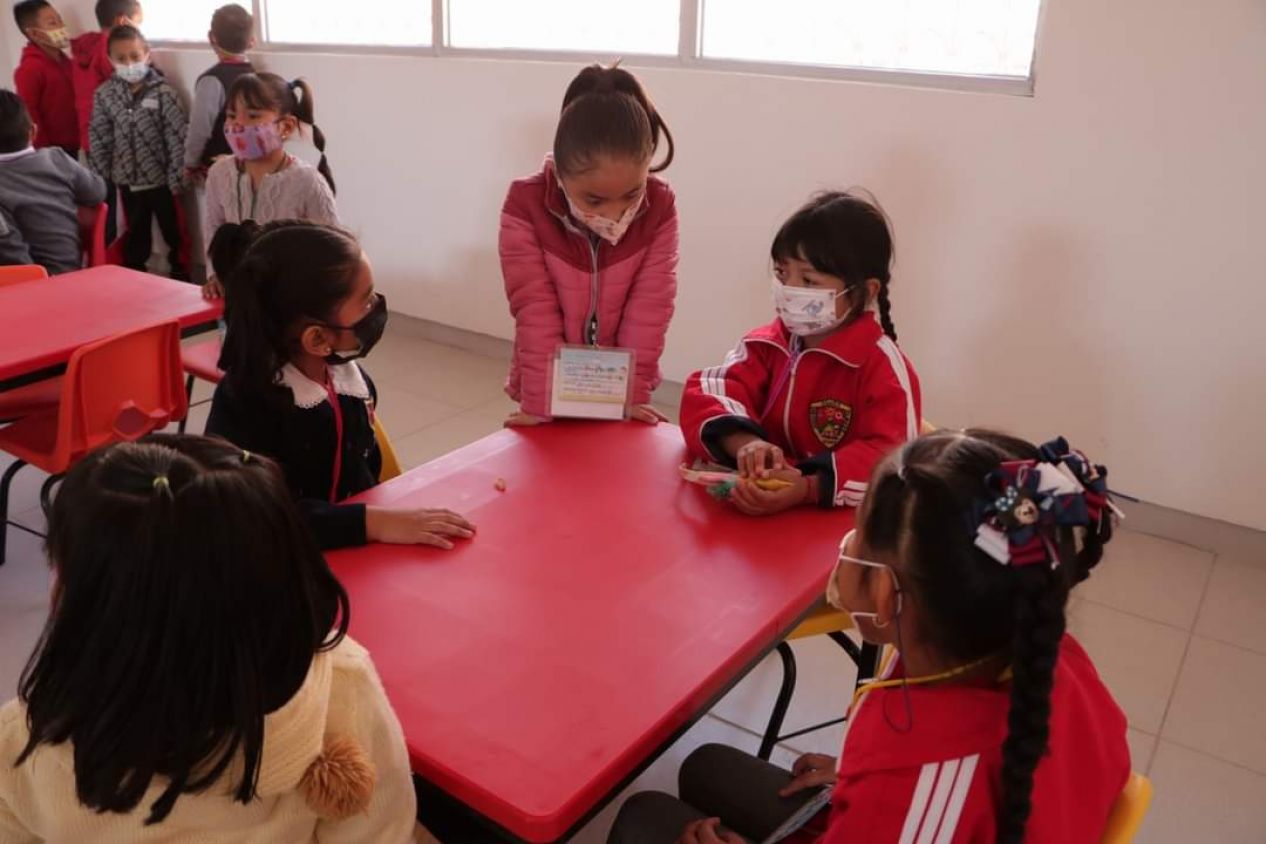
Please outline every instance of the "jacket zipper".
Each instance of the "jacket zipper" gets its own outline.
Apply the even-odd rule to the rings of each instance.
[[[791,437],[789,425],[789,417],[796,380],[799,362],[803,354],[801,350],[795,350],[790,362],[791,370],[791,374],[789,382],[787,395],[784,406],[783,419],[783,423],[785,442],[794,446],[794,443]]]
[[[598,254],[599,245],[592,236],[589,236],[592,272],[591,277],[591,308],[586,322],[585,335],[586,345],[597,346],[599,328],[598,309],[599,283]]]

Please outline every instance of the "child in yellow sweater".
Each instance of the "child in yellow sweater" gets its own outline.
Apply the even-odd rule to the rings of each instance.
[[[48,548],[56,576],[49,622],[21,680],[19,697],[0,710],[0,842],[66,841],[408,842],[416,835],[415,800],[403,736],[367,652],[346,636],[349,600],[310,536],[276,464],[216,439],[158,436],[97,451],[69,473],[50,513]]]

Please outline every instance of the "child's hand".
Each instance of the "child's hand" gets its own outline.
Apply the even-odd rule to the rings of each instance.
[[[549,419],[519,411],[510,415],[503,424],[503,427],[509,428],[516,427],[532,427],[547,423]]]
[[[224,294],[224,290],[222,285],[217,276],[211,275],[202,287],[201,292],[204,299],[209,300],[214,300],[223,298]]]
[[[809,753],[801,756],[795,763],[792,770],[793,780],[779,792],[780,796],[787,797],[809,788],[835,784],[837,767],[835,758],[822,754]]]
[[[408,544],[429,545],[451,551],[454,545],[448,537],[468,539],[474,537],[475,527],[463,517],[449,510],[435,509],[401,510],[367,507],[366,512],[366,534],[369,541],[391,544]]]
[[[651,404],[634,405],[630,411],[630,418],[651,425],[657,425],[661,422],[665,422],[669,421],[667,416],[662,413]]]
[[[742,445],[735,453],[736,467],[743,478],[769,478],[772,472],[780,471],[788,469],[783,450],[767,441],[756,438]]]
[[[729,501],[742,513],[753,516],[772,515],[806,503],[812,503],[814,499],[814,482],[793,468],[768,473],[768,478],[787,482],[789,486],[775,490],[763,490],[751,479],[741,478],[730,494]]]
[[[745,844],[744,839],[720,825],[720,818],[710,818],[689,823],[683,832],[677,844]]]

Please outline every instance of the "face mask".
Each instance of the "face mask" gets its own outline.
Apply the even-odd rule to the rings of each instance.
[[[570,212],[575,219],[601,238],[614,246],[619,242],[637,215],[641,205],[640,199],[632,203],[623,213],[619,219],[614,221],[600,215],[578,209],[564,189],[563,190]]]
[[[841,542],[839,555],[830,575],[826,591],[826,600],[829,605],[850,615],[856,628],[859,619],[866,619],[880,627],[887,626],[888,620],[879,625],[878,612],[856,610],[842,604],[838,586],[838,575],[843,565],[860,565],[888,571],[893,580],[897,595],[896,606],[896,616],[900,615],[902,608],[902,592],[895,572],[887,565],[852,557],[845,553],[856,530],[850,530]]]
[[[65,27],[54,29],[42,30],[43,35],[49,45],[58,50],[65,50],[70,44],[70,37],[68,31]]]
[[[350,362],[367,356],[383,335],[388,319],[388,314],[385,297],[379,294],[375,303],[368,314],[352,326],[339,326],[325,323],[326,327],[352,331],[358,340],[358,348],[350,351],[333,350],[325,359],[328,364],[336,365]]]
[[[250,161],[267,157],[283,147],[284,143],[277,123],[250,125],[233,128],[226,125],[224,132],[226,140],[235,157],[239,160]]]
[[[775,278],[773,282],[773,295],[777,314],[790,333],[802,337],[820,334],[838,327],[847,319],[848,315],[837,318],[835,312],[836,299],[846,292],[788,286]]]
[[[114,64],[116,75],[124,81],[130,84],[136,84],[142,82],[147,76],[149,72],[149,66],[147,62],[132,63],[134,64],[118,63]]]

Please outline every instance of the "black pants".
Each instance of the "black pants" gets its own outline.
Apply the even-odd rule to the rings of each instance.
[[[686,759],[679,773],[679,799],[661,792],[641,792],[630,797],[621,808],[608,839],[608,844],[675,844],[687,823],[708,817],[720,817],[723,825],[751,842],[761,842],[813,796],[812,790],[784,798],[777,793],[793,779],[790,772],[730,747],[712,744],[699,748]]]
[[[108,249],[114,242],[117,236],[117,221],[119,201],[118,196],[118,189],[113,182],[106,180],[106,197],[105,202],[107,206],[107,220],[105,236],[105,244]]]
[[[175,197],[166,186],[137,191],[125,186],[120,186],[123,205],[128,219],[128,232],[124,250],[124,263],[128,268],[145,271],[152,249],[152,225],[155,218],[168,248],[172,279],[188,280],[188,269],[181,261],[181,234],[175,206]]]

